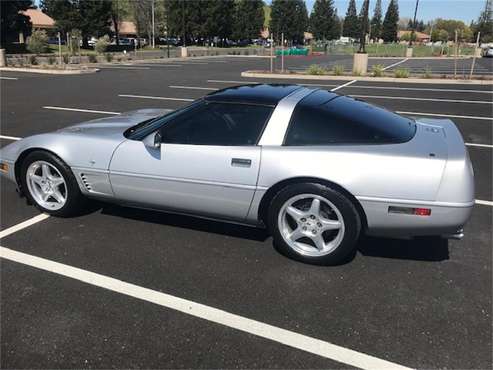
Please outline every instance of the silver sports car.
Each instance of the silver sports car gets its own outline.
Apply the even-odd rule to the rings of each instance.
[[[331,92],[292,85],[272,85],[260,84],[228,88],[208,95],[177,111],[147,109],[91,121],[48,133],[28,137],[4,147],[0,152],[1,172],[16,184],[19,192],[42,211],[57,216],[66,216],[80,209],[87,197],[138,207],[164,210],[267,227],[280,251],[302,261],[321,264],[337,264],[353,252],[361,234],[396,237],[437,236],[460,238],[474,203],[474,183],[472,166],[460,132],[450,120],[410,119],[364,102]]]

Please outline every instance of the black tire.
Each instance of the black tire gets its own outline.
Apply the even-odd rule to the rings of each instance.
[[[361,229],[361,218],[353,202],[340,192],[330,187],[315,183],[301,183],[287,186],[278,193],[276,195],[271,202],[268,211],[268,227],[274,239],[274,245],[279,252],[289,257],[306,263],[320,265],[337,265],[348,261],[350,257],[354,256]],[[323,197],[337,207],[343,218],[345,230],[342,240],[336,249],[326,255],[320,256],[307,256],[299,253],[288,245],[284,239],[278,225],[278,219],[279,213],[286,202],[293,197],[302,194],[314,194]]]
[[[20,174],[20,180],[23,191],[29,202],[37,207],[42,212],[55,216],[62,217],[66,217],[74,215],[81,211],[83,208],[85,197],[81,194],[79,186],[70,168],[58,157],[46,151],[34,151],[27,155],[21,163]],[[67,199],[63,207],[57,210],[48,209],[39,204],[33,197],[30,191],[27,183],[26,174],[29,167],[33,162],[42,160],[48,162],[56,168],[64,178],[67,189]]]

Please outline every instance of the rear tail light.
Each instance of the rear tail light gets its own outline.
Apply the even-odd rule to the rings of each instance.
[[[431,209],[427,208],[419,208],[401,207],[389,206],[388,211],[388,213],[406,214],[410,215],[423,216],[430,216],[431,214]]]

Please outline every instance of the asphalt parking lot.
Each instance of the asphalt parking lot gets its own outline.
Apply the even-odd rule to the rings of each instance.
[[[356,366],[381,369],[381,360],[413,368],[491,369],[492,357],[492,250],[493,86],[355,82],[337,92],[353,96],[411,116],[453,119],[464,136],[475,171],[477,204],[462,241],[363,239],[354,261],[335,267],[308,266],[288,259],[274,251],[271,238],[261,230],[188,217],[99,204],[80,217],[65,219],[49,217],[20,229],[18,225],[40,213],[16,196],[13,185],[1,180],[1,247],[47,260],[45,270],[1,258],[1,368],[346,368]],[[223,57],[107,66],[94,75],[58,76],[6,72],[1,74],[1,147],[19,138],[64,127],[82,121],[142,108],[177,108],[216,89],[251,82],[290,82],[239,77],[242,70],[268,69],[269,61],[261,58]],[[377,64],[425,67],[424,61],[397,59],[380,59]],[[73,278],[71,267],[98,274],[89,284]],[[330,90],[349,81],[297,81]],[[301,69],[314,63],[312,59],[288,58],[287,66]],[[236,315],[221,323],[212,319],[212,307]],[[485,74],[493,73],[491,60],[478,61]],[[118,289],[104,289],[106,278],[113,278]],[[162,292],[171,296],[167,304],[151,303],[153,299],[163,299]],[[348,58],[343,56],[317,62],[337,64]],[[187,300],[183,311],[175,307],[178,298]],[[450,61],[437,61],[436,67],[449,68]],[[146,288],[149,299],[138,296]],[[133,284],[134,296],[125,283]],[[339,347],[324,347],[329,343]]]

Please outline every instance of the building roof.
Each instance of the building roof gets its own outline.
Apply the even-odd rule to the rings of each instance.
[[[44,13],[41,10],[37,9],[26,9],[28,10],[22,11],[20,13],[29,17],[32,24],[33,28],[46,28],[50,29],[55,27],[55,20]]]
[[[431,36],[422,32],[415,31],[416,38],[417,40],[430,39],[431,37]],[[405,35],[407,35],[411,33],[413,31],[407,30],[400,30],[402,31],[398,31],[398,39],[399,39]]]
[[[294,91],[300,88],[300,86],[294,85],[270,84],[255,84],[251,85],[245,85],[223,89],[205,96],[205,101],[220,102],[233,102],[237,103],[267,105],[274,106],[282,99]]]

